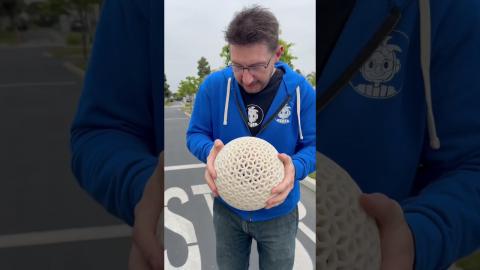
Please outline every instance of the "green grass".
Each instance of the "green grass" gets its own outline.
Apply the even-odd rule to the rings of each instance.
[[[82,41],[82,37],[81,33],[69,33],[66,37],[66,44],[69,46],[77,46],[81,45]]]
[[[480,269],[480,251],[478,251],[474,253],[473,254],[462,259],[457,262],[456,265],[464,270],[476,270]]]
[[[183,109],[183,111],[189,114],[193,113],[192,112],[193,107],[191,103],[185,103],[185,105]]]
[[[53,57],[69,62],[78,67],[84,70],[85,70],[87,64],[85,60],[84,59],[83,52],[83,48],[81,47],[60,47],[56,48],[53,48],[49,51]],[[88,50],[87,52],[87,56],[89,54]]]
[[[17,37],[15,33],[16,32],[6,31],[0,31],[0,44],[17,44],[18,42]]]

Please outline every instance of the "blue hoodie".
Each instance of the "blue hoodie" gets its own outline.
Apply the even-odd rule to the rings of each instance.
[[[452,262],[480,247],[480,76],[479,72],[480,52],[480,1],[431,1],[430,7],[419,8],[419,0],[358,0],[318,83],[318,98],[321,99],[326,91],[334,85],[342,91],[317,114],[317,150],[332,158],[350,173],[365,193],[382,192],[401,203],[415,242],[415,269],[424,270],[446,269]],[[393,25],[393,32],[385,32],[380,45],[370,56],[369,60],[350,76],[340,76],[352,64],[359,53],[389,16]],[[421,41],[420,36],[427,38]]]
[[[134,208],[142,196],[145,184],[154,171],[158,156],[164,147],[163,118],[164,113],[163,102],[163,1],[105,0],[103,4],[99,23],[97,27],[94,43],[76,116],[71,128],[72,169],[81,186],[97,201],[101,203],[108,211],[131,225],[134,223]]]
[[[294,187],[283,203],[270,209],[262,209],[255,211],[243,211],[229,206],[222,199],[218,199],[245,220],[254,221],[262,221],[272,219],[288,213],[296,207],[300,197],[299,181],[303,179],[310,173],[315,170],[315,91],[304,78],[292,70],[284,63],[278,62],[275,67],[282,69],[285,73],[277,93],[263,121],[264,126],[256,136],[267,141],[275,147],[279,153],[284,153],[291,156],[295,169],[295,178]],[[244,136],[251,136],[249,129],[242,117],[245,117],[245,108],[238,84],[230,67],[209,75],[201,85],[196,96],[194,107],[187,133],[187,147],[198,159],[205,163],[215,139],[220,139],[225,144],[236,138]],[[279,116],[279,112],[283,108],[291,113],[287,118]]]

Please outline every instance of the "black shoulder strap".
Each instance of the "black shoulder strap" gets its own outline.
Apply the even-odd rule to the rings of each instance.
[[[368,59],[370,56],[378,47],[388,34],[391,33],[400,19],[401,15],[400,9],[398,7],[394,7],[379,29],[375,33],[373,37],[360,52],[357,56],[354,61],[329,88],[326,89],[324,93],[317,98],[316,103],[316,112],[317,116],[341,91],[353,76]]]

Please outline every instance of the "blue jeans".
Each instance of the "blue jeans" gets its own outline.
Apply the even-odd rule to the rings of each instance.
[[[259,256],[259,268],[262,270],[276,269],[274,270],[289,270],[293,269],[295,249],[295,241],[298,225],[298,208],[283,216],[268,221],[252,222],[245,221],[232,212],[215,199],[213,209],[213,221],[216,237],[216,257],[218,266],[220,270],[248,270],[252,239],[257,240],[257,249]]]

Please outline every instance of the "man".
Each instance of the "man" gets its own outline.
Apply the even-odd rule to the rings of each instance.
[[[71,127],[72,169],[81,186],[110,212],[132,226],[134,242],[130,265],[131,269],[163,269],[163,253],[160,242],[156,238],[157,224],[163,204],[163,125],[163,17],[163,5],[162,1],[106,0],[103,4],[94,44],[76,117]]]
[[[351,174],[365,193],[381,193],[364,195],[360,201],[366,212],[376,219],[381,235],[382,269],[407,269],[430,270],[445,269],[457,259],[470,253],[480,246],[480,102],[480,79],[478,65],[480,58],[480,5],[478,1],[376,0],[345,0],[341,1],[319,1],[318,6],[318,68],[319,76],[317,108],[317,150],[334,160]]]
[[[216,249],[217,263],[220,269],[248,269],[252,238],[257,241],[260,269],[292,269],[294,261],[295,243],[298,221],[297,205],[300,195],[299,182],[315,169],[315,92],[305,79],[279,60],[284,48],[278,44],[279,25],[274,15],[268,10],[258,6],[254,6],[237,13],[229,25],[225,35],[230,50],[231,66],[216,72],[205,79],[198,91],[187,134],[187,147],[197,158],[206,163],[205,178],[215,197],[213,219],[216,237]],[[216,173],[213,164],[217,155],[225,143],[242,136],[255,136],[266,140],[276,148],[285,168],[285,177],[279,185],[273,188],[271,197],[265,203],[265,208],[255,211],[244,211],[231,207],[219,197],[215,184]]]

